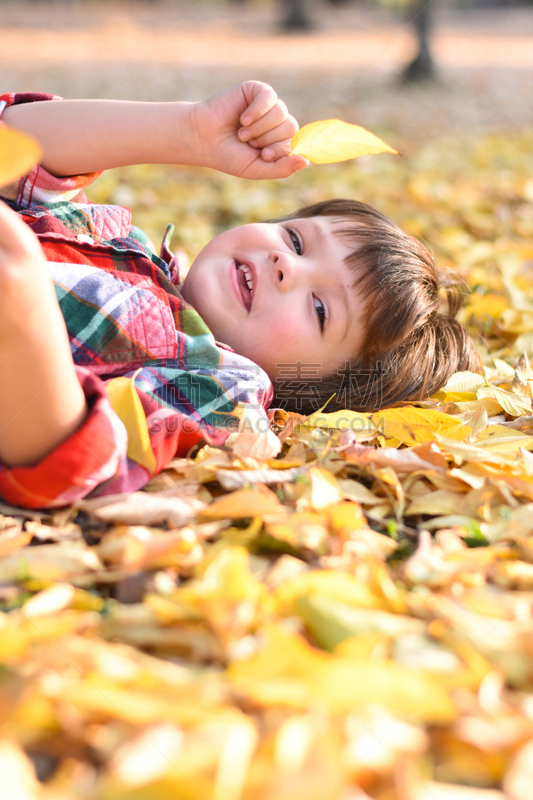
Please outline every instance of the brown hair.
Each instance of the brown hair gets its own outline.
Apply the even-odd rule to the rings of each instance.
[[[481,363],[470,333],[454,318],[462,303],[462,297],[451,275],[439,271],[432,255],[425,245],[404,232],[390,219],[365,203],[344,199],[337,199],[304,207],[290,215],[271,222],[318,216],[333,217],[346,224],[333,232],[354,248],[344,262],[355,272],[355,287],[362,291],[367,308],[362,323],[367,331],[361,350],[342,368],[319,381],[309,381],[290,397],[282,390],[283,382],[277,382],[275,402],[286,408],[306,413],[318,410],[334,394],[325,411],[344,409],[370,411],[402,402],[427,397],[442,387],[455,371],[481,371]],[[439,289],[446,290],[447,310],[443,313]]]

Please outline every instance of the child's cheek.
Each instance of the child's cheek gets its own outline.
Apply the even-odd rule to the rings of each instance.
[[[280,320],[276,326],[275,335],[280,344],[286,346],[290,344],[296,345],[301,343],[305,343],[309,338],[310,330],[305,320],[303,320],[295,314],[291,314]]]
[[[307,346],[309,338],[308,331],[302,321],[293,315],[275,321],[269,325],[267,339],[269,343],[270,350],[278,354],[295,354],[296,359],[303,346]]]

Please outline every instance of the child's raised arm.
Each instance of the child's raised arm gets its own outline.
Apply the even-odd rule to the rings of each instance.
[[[42,167],[59,176],[82,174],[120,166],[145,163],[158,163],[205,166],[248,179],[286,178],[309,163],[300,155],[290,155],[292,138],[299,125],[269,85],[256,81],[248,81],[198,103],[157,103],[104,100],[66,100],[55,102],[40,102],[16,105],[5,110],[3,120],[6,124],[24,130],[37,138],[43,147]]]

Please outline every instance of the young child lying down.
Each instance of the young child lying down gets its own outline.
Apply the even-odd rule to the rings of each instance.
[[[58,506],[92,494],[107,494],[139,489],[175,456],[204,441],[221,444],[228,435],[228,419],[239,401],[266,410],[293,392],[293,408],[310,413],[336,393],[328,408],[371,410],[434,393],[456,370],[477,369],[478,359],[468,332],[448,313],[439,312],[439,274],[427,249],[374,209],[353,200],[331,200],[295,211],[286,218],[238,227],[218,235],[199,253],[182,283],[169,246],[170,228],[158,256],[143,233],[132,225],[128,208],[88,203],[82,191],[104,169],[130,164],[161,163],[204,166],[249,179],[285,178],[308,165],[304,157],[291,153],[291,139],[299,126],[270,86],[250,80],[200,103],[153,103],[106,101],[69,101],[46,95],[1,95],[2,122],[36,136],[43,148],[42,163],[17,185],[1,189],[0,215],[0,496],[7,502],[26,507]],[[119,376],[132,377],[146,417],[154,463],[152,471],[129,455],[126,428],[106,396],[106,381]]]

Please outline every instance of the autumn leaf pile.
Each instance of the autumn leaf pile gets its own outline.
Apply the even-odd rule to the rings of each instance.
[[[157,241],[169,220],[177,224],[173,243],[185,264],[219,229],[277,215],[330,196],[351,196],[374,204],[431,244],[441,264],[455,268],[470,288],[462,318],[479,334],[486,375],[458,374],[433,399],[372,414],[318,412],[309,418],[277,412],[273,429],[283,449],[271,458],[268,441],[247,439],[244,409],[240,429],[223,449],[206,447],[172,463],[142,491],[131,496],[86,500],[77,507],[42,514],[0,506],[0,797],[16,800],[443,800],[530,800],[533,781],[533,370],[533,139],[532,135],[439,141],[404,160],[390,156],[307,170],[286,183],[254,184],[207,172],[145,167],[106,173],[92,189],[92,199],[131,205],[135,221]]]

